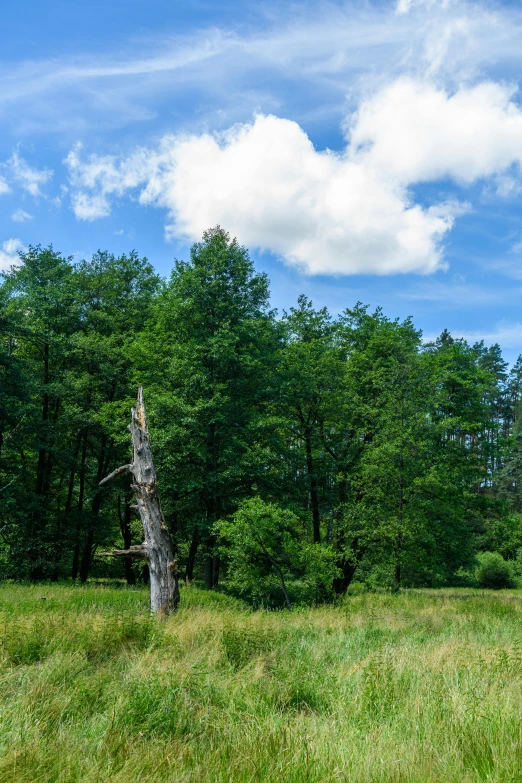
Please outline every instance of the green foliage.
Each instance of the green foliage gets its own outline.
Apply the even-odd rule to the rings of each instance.
[[[346,591],[354,579],[374,589],[455,584],[472,570],[476,552],[494,550],[512,562],[522,547],[521,452],[522,359],[509,371],[498,346],[470,345],[446,332],[426,346],[411,320],[394,320],[359,303],[335,317],[303,296],[279,320],[270,308],[268,277],[257,273],[246,249],[217,225],[192,247],[188,261],[176,261],[169,281],[160,281],[149,262],[133,253],[116,257],[102,250],[77,264],[51,247],[33,246],[0,281],[0,578],[73,579],[124,577],[130,585],[147,577],[136,564],[96,560],[95,551],[139,542],[142,524],[131,515],[132,493],[128,476],[109,488],[99,488],[99,479],[129,459],[128,417],[138,383],[143,383],[164,510],[184,575],[211,588],[223,587],[253,603],[274,606],[319,602]],[[216,539],[216,520],[238,528],[221,553]],[[237,539],[242,525],[247,560],[241,564]],[[261,530],[267,555],[256,538]]]
[[[268,280],[265,275],[256,273],[246,250],[218,227],[205,233],[202,242],[193,246],[189,262],[177,261],[171,277],[158,298],[148,330],[135,343],[134,354],[140,380],[147,390],[149,417],[154,437],[163,500],[177,540],[186,540],[189,545],[187,568],[189,578],[193,578],[195,552],[201,547],[205,559],[207,584],[214,587],[212,563],[217,554],[212,529],[216,520],[233,512],[242,499],[252,494],[252,485],[265,483],[266,464],[270,459],[266,446],[271,424],[266,410],[272,394],[272,369],[279,338],[274,316],[269,310]]]
[[[518,578],[522,577],[522,548],[517,550],[515,560],[510,563],[512,567],[514,576]]]
[[[501,554],[497,552],[484,552],[477,555],[477,559],[479,563],[476,572],[476,577],[478,582],[481,587],[491,589],[499,589],[513,587],[513,577],[512,570],[509,563],[505,561]]]
[[[366,591],[366,587],[365,583],[357,581],[352,581],[347,589],[346,594],[350,596],[356,596],[364,594]]]
[[[486,549],[499,552],[506,559],[511,560],[515,559],[522,546],[522,513],[512,511],[503,503],[499,503],[485,522],[484,531],[480,541],[481,546]]]
[[[298,503],[309,497],[313,543],[321,542],[321,512],[335,503],[335,494],[328,488],[329,478],[332,474],[332,456],[336,456],[332,445],[325,451],[324,440],[327,433],[331,436],[333,407],[340,401],[336,393],[343,380],[344,358],[336,337],[336,327],[325,307],[316,312],[312,302],[304,296],[299,296],[297,307],[284,314],[281,324],[283,329],[284,341],[279,357],[279,383],[274,407],[280,416],[280,424],[278,449],[283,457],[286,483],[293,491],[293,498]],[[336,414],[338,420],[340,412],[338,408]]]
[[[126,460],[127,438],[122,446],[130,402],[135,393],[127,347],[143,326],[159,282],[148,262],[133,253],[118,258],[99,251],[92,259],[75,265],[51,248],[33,247],[20,256],[21,264],[6,274],[0,292],[0,321],[3,325],[5,361],[0,360],[5,376],[1,394],[8,393],[10,414],[5,421],[0,413],[0,486],[5,493],[0,511],[0,527],[5,545],[1,576],[6,577],[56,578],[65,574],[87,580],[95,545],[120,535],[114,528],[117,492],[98,490],[98,483],[114,460]]]
[[[228,559],[228,570],[230,584],[251,595],[257,603],[262,605],[270,602],[271,592],[281,590],[288,608],[292,605],[289,590],[289,580],[299,578],[315,588],[317,595],[326,594],[335,574],[335,555],[329,548],[304,542],[302,538],[302,524],[296,515],[273,504],[263,502],[260,498],[253,498],[243,502],[236,513],[228,520],[220,520],[215,526],[219,536],[221,553]]]

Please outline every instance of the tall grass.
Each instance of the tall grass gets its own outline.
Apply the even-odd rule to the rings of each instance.
[[[366,594],[347,598],[338,606],[283,612],[250,612],[232,599],[186,587],[179,614],[162,623],[148,618],[146,592],[139,590],[84,587],[4,585],[0,587],[0,783],[254,783],[325,783],[333,781],[364,783],[522,782],[522,594],[446,590],[409,592],[398,595]]]

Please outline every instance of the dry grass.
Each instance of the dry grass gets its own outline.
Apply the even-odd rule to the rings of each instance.
[[[149,621],[145,591],[88,587],[29,587],[6,585],[0,587],[1,675],[0,702],[0,783],[145,783],[287,783],[343,781],[351,783],[522,782],[522,594],[448,590],[407,592],[397,596],[372,594],[347,598],[341,605],[281,613],[250,612],[224,596],[185,588],[180,614],[164,622]]]

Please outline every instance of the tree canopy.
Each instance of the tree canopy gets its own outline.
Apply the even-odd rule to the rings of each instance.
[[[458,584],[469,577],[480,552],[494,552],[514,562],[522,549],[522,358],[509,370],[498,346],[472,345],[445,332],[428,344],[409,318],[401,322],[354,302],[336,317],[303,296],[280,317],[270,308],[269,279],[255,270],[247,250],[218,226],[206,232],[185,261],[176,261],[170,279],[160,280],[150,263],[133,252],[119,257],[101,251],[78,264],[50,247],[32,246],[0,281],[0,578],[87,579],[89,575],[147,579],[147,574],[129,562],[100,562],[93,557],[100,548],[130,547],[140,534],[132,514],[129,478],[99,488],[100,479],[127,459],[126,422],[139,383],[144,389],[163,505],[183,574],[216,589],[222,583],[262,600],[261,593],[273,594],[275,583],[288,606],[299,593],[324,598],[346,590],[354,579],[381,586]]]

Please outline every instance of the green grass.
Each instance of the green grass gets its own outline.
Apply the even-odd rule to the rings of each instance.
[[[398,595],[370,594],[348,597],[341,605],[287,612],[250,612],[228,597],[185,588],[180,613],[164,622],[148,619],[146,590],[107,587],[17,586],[0,584],[0,783],[255,783],[397,782],[434,783],[458,782],[522,783],[522,594],[514,592],[492,593],[466,590],[410,591]]]

